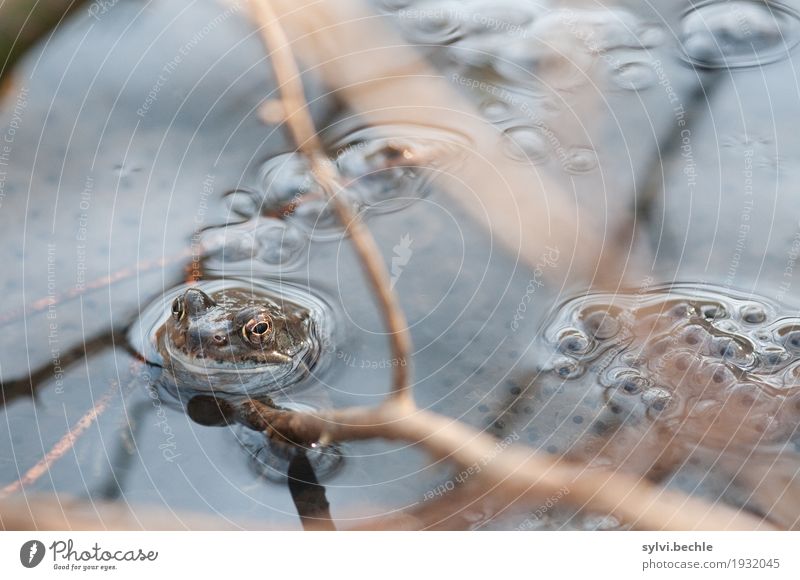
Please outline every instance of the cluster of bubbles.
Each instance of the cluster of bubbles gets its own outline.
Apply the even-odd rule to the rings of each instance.
[[[694,66],[711,69],[724,68],[734,68],[763,65],[786,57],[791,49],[800,41],[800,15],[792,8],[781,2],[767,2],[752,0],[736,0],[728,2],[713,1],[700,3],[685,13],[681,23],[680,40],[684,59]]]
[[[543,121],[556,110],[563,95],[596,80],[598,71],[612,87],[622,91],[642,91],[658,85],[663,73],[653,49],[662,49],[670,38],[661,24],[646,21],[624,8],[561,8],[546,0],[523,2],[511,0],[376,0],[382,9],[392,15],[409,39],[432,49],[434,55],[444,59],[444,67],[457,75],[459,84],[479,89],[487,95],[479,104],[484,115],[503,130],[508,156],[525,163],[546,163],[561,146]],[[782,2],[764,2],[760,0],[709,1],[695,4],[682,15],[673,52],[692,66],[707,69],[740,67],[765,64],[785,57],[800,40],[800,15]],[[566,173],[584,173],[596,168],[596,154],[589,147],[575,147],[576,151],[559,152],[562,167]]]
[[[336,168],[337,182],[332,186],[320,183],[306,158],[302,153],[286,153],[270,159],[259,169],[255,187],[235,189],[224,194],[228,215],[225,225],[204,230],[201,244],[206,250],[205,266],[210,271],[241,275],[257,270],[291,270],[301,264],[308,251],[308,242],[340,239],[344,232],[331,199],[333,195],[349,204],[354,213],[366,215],[399,211],[427,195],[436,176],[456,163],[463,153],[466,142],[461,135],[434,127],[385,125],[358,130],[333,144],[330,160]]]
[[[800,421],[800,318],[765,300],[734,294],[718,287],[674,286],[628,294],[592,294],[569,301],[560,310],[538,346],[542,363],[535,387],[522,398],[529,401],[533,430],[542,425],[538,418],[558,416],[562,431],[572,431],[566,438],[556,434],[547,441],[552,452],[566,451],[556,443],[571,440],[573,446],[584,435],[610,435],[616,427],[635,424],[637,430],[668,433],[671,443],[683,449],[703,448],[750,453],[756,450],[795,449]]]
[[[384,1],[383,8],[392,13],[410,39],[419,43],[443,47],[451,64],[478,74],[493,73],[498,83],[507,83],[532,89],[543,86],[561,90],[572,88],[589,81],[589,71],[600,56],[609,66],[611,80],[624,89],[639,90],[655,82],[657,78],[644,55],[644,49],[654,48],[664,41],[665,35],[660,27],[644,22],[626,10],[613,8],[598,9],[558,8],[546,1],[534,2],[475,0],[424,0],[416,2]]]

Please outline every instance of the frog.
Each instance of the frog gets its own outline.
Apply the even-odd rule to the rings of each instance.
[[[324,346],[319,327],[325,324],[320,318],[323,314],[316,301],[309,299],[304,302],[301,295],[281,293],[280,289],[249,283],[227,282],[223,284],[192,285],[173,291],[164,305],[165,309],[154,335],[155,347],[165,376],[160,382],[169,384],[172,392],[191,393],[212,391],[216,394],[255,396],[281,392],[307,378],[319,361]]]

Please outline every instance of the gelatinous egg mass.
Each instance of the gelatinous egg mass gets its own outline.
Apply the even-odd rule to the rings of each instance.
[[[784,58],[800,39],[800,18],[797,12],[780,2],[766,2],[758,0],[740,0],[725,2],[715,0],[699,4],[685,14],[681,22],[680,37],[684,58],[693,65],[709,68],[734,68],[761,65]]]
[[[794,448],[800,436],[800,316],[770,301],[711,286],[676,285],[618,294],[591,293],[568,301],[561,306],[534,347],[537,372],[513,405],[517,419],[524,415],[528,442],[548,452],[573,456],[594,465],[626,466],[646,474],[692,450],[705,449],[721,455],[771,453]]]

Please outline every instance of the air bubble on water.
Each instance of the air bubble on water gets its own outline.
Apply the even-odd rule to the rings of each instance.
[[[762,65],[787,57],[789,52],[797,43],[800,38],[800,18],[792,8],[777,2],[764,2],[760,0],[735,0],[727,2],[713,0],[699,4],[684,14],[680,27],[680,40],[684,59],[695,66],[709,68],[733,68]]]
[[[258,246],[258,257],[263,263],[273,266],[286,266],[294,263],[301,258],[306,247],[307,239],[303,232],[280,220],[267,218],[255,229],[255,236]]]
[[[534,163],[540,163],[546,160],[550,154],[550,147],[547,138],[540,128],[528,125],[522,125],[509,128],[504,131],[506,150],[507,154],[513,159],[518,161]]]
[[[550,39],[563,35],[568,35],[580,42],[584,51],[594,53],[601,53],[616,49],[627,48],[634,49],[653,48],[664,41],[664,33],[658,26],[644,22],[634,14],[626,10],[606,7],[602,9],[576,9],[568,8],[550,11],[547,15],[534,22],[531,33]]]
[[[581,528],[588,531],[604,531],[617,530],[621,528],[621,521],[612,515],[592,515],[590,514],[582,517]]]
[[[405,36],[411,40],[422,44],[445,45],[453,43],[462,37],[466,33],[463,25],[466,20],[463,6],[454,1],[442,1],[429,6],[423,6],[417,9],[398,12],[398,19],[405,32]]]
[[[294,207],[308,197],[314,197],[321,198],[324,194],[322,187],[317,181],[305,156],[298,153],[289,153],[274,157],[265,163],[260,170],[260,182],[265,192],[262,212],[268,215],[275,215],[279,217],[290,213]]]
[[[687,319],[696,314],[696,310],[694,306],[693,306],[687,302],[681,302],[674,305],[669,311],[669,315],[675,318],[680,319]]]
[[[567,152],[563,164],[563,168],[567,173],[576,174],[588,173],[596,168],[598,164],[597,154],[594,149],[587,147],[571,147]]]
[[[511,120],[514,116],[514,110],[511,104],[501,99],[490,98],[483,101],[480,105],[480,109],[483,115],[489,120],[495,123],[499,123]]]
[[[618,334],[621,329],[621,325],[619,321],[612,311],[608,310],[596,310],[585,313],[581,318],[583,325],[589,335],[599,340],[607,340],[612,338]]]
[[[647,406],[649,411],[656,413],[660,413],[668,408],[673,403],[673,394],[668,390],[661,387],[650,387],[642,393],[642,401]]]
[[[723,304],[713,303],[701,305],[699,309],[702,317],[709,321],[724,319],[728,314]]]
[[[625,372],[617,375],[614,379],[612,385],[617,390],[622,393],[629,395],[635,395],[643,392],[650,386],[650,382],[646,379],[637,373],[629,372]]]
[[[569,329],[561,333],[558,340],[558,349],[562,354],[573,355],[578,355],[585,354],[591,347],[591,343],[588,337],[578,329]]]
[[[789,355],[786,350],[776,345],[766,347],[759,352],[758,356],[762,364],[768,367],[775,367],[782,366],[785,362],[789,360]]]
[[[742,368],[748,367],[752,365],[754,361],[754,347],[745,337],[735,338],[724,336],[712,339],[711,348],[711,355],[733,363]]]
[[[589,73],[594,63],[594,57],[580,48],[576,40],[567,36],[555,38],[549,43],[534,37],[498,47],[498,54],[493,64],[496,73],[516,85],[523,86],[540,85],[566,92],[586,83],[589,79]]]
[[[218,265],[223,265],[227,263],[234,263],[252,259],[256,251],[256,243],[251,232],[232,225],[205,230],[201,236],[201,242],[205,248],[213,248],[206,251],[206,257]]]
[[[615,85],[623,89],[633,91],[641,91],[654,85],[657,81],[656,73],[651,64],[646,61],[631,61],[619,65],[613,68],[610,73],[610,78]]]
[[[679,338],[682,342],[690,347],[693,347],[699,350],[706,342],[708,340],[709,336],[708,332],[701,326],[697,325],[691,325],[679,332]]]
[[[410,8],[418,1],[416,0],[378,0],[378,6],[382,9],[391,12],[393,12],[405,9]]]
[[[427,194],[436,175],[452,171],[465,154],[469,141],[466,137],[454,132],[433,127],[409,125],[379,125],[352,132],[333,145],[336,165],[351,195],[369,211],[384,213],[404,208]]]
[[[300,229],[315,241],[327,241],[341,239],[345,232],[335,208],[334,201],[327,197],[322,198],[310,198],[297,205],[293,212],[285,217],[286,221]],[[350,206],[351,213],[359,214],[359,206],[350,191],[340,191],[331,195],[337,195],[342,201]]]
[[[788,350],[796,352],[800,350],[800,327],[793,325],[792,327],[783,331],[784,332],[779,331],[784,347]]]
[[[223,198],[229,215],[232,214],[243,218],[250,219],[259,214],[261,203],[261,197],[257,192],[247,189],[237,189],[225,193]]]
[[[583,367],[571,358],[562,357],[557,359],[553,362],[552,369],[553,372],[558,378],[568,380],[574,379],[580,376],[583,372]]]
[[[750,304],[742,307],[740,311],[741,318],[745,323],[753,325],[762,324],[767,320],[767,314],[765,310],[762,306],[754,304]]]

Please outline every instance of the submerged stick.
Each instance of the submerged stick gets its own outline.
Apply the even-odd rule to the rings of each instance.
[[[0,498],[16,493],[33,484],[43,475],[48,472],[52,464],[60,459],[73,448],[74,444],[80,437],[97,419],[105,411],[116,394],[120,392],[119,385],[115,382],[112,386],[67,432],[45,455],[45,456],[16,481],[11,483],[0,489]]]

